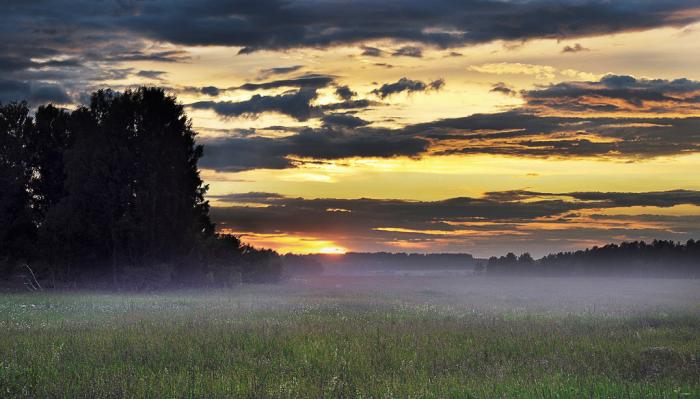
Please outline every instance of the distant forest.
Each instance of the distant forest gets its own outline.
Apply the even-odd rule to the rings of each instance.
[[[604,276],[686,277],[700,279],[700,241],[690,240],[684,244],[671,241],[655,240],[650,243],[639,241],[610,244],[600,247],[593,247],[589,249],[551,254],[535,261],[528,252],[518,256],[512,253],[499,257],[491,257],[486,264],[481,266],[479,270],[484,270],[491,275],[539,275],[550,276],[573,275]]]
[[[608,276],[700,278],[700,241],[690,240],[685,243],[670,241],[656,240],[650,243],[639,241],[608,245],[570,252],[562,252],[535,259],[528,252],[518,256],[513,253],[498,257],[494,256],[488,259],[478,259],[468,254],[452,254],[362,253],[349,253],[341,255],[312,254],[306,255],[285,255],[283,263],[297,274],[314,274],[323,272],[345,274],[360,274],[371,272],[401,273],[415,271],[424,271],[428,272],[468,270],[481,275],[536,276]]]
[[[54,286],[89,286],[102,285],[138,287],[157,287],[181,284],[208,284],[225,285],[240,281],[275,281],[281,276],[281,259],[274,251],[256,249],[242,244],[237,237],[217,235],[209,216],[209,205],[204,198],[207,188],[199,176],[198,163],[204,149],[195,143],[195,134],[181,104],[158,88],[141,88],[121,93],[101,90],[91,95],[90,105],[70,112],[49,105],[39,107],[33,116],[26,103],[0,104],[0,278],[9,279],[22,275],[29,287]]]

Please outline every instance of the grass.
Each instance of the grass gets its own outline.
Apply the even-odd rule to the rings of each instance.
[[[700,307],[698,283],[665,281],[649,289],[648,282],[623,281],[610,291],[594,282],[588,287],[556,280],[517,282],[493,279],[465,278],[461,280],[422,279],[361,282],[318,281],[274,286],[247,286],[227,291],[179,292],[155,294],[48,293],[0,295],[0,397],[65,398],[165,397],[208,398],[224,397],[277,398],[321,397],[402,398],[497,398],[501,397],[574,398],[675,398],[700,397]]]

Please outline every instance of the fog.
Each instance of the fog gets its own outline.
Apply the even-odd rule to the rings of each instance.
[[[700,311],[700,279],[684,279],[585,277],[512,277],[450,274],[442,275],[416,275],[403,274],[394,276],[384,275],[328,275],[305,278],[294,278],[284,284],[281,291],[307,298],[321,296],[328,300],[344,301],[349,298],[355,300],[359,298],[378,303],[411,304],[426,304],[460,312],[467,310],[480,311],[519,312],[590,313],[599,315],[649,311]]]

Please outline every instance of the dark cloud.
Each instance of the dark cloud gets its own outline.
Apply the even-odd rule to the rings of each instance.
[[[300,121],[305,121],[311,118],[320,118],[328,111],[334,111],[352,109],[362,109],[367,108],[378,103],[363,99],[342,101],[337,103],[331,103],[320,105],[311,104],[318,96],[316,88],[301,87],[299,90],[271,96],[256,94],[247,100],[237,102],[229,101],[200,101],[187,105],[192,109],[209,109],[213,110],[222,117],[256,117],[263,113],[274,112],[289,116]]]
[[[415,201],[368,199],[309,199],[282,197],[272,197],[246,201],[266,204],[267,208],[247,209],[230,208],[235,216],[235,227],[244,231],[269,232],[274,231],[287,231],[313,233],[322,231],[326,232],[334,226],[345,233],[371,233],[373,229],[385,227],[412,229],[449,231],[459,229],[444,222],[487,220],[494,221],[517,221],[559,214],[582,207],[562,200],[539,201],[528,203],[503,203],[489,199],[462,197],[438,201]],[[221,208],[214,212],[216,218],[227,212]],[[328,212],[327,209],[344,209],[350,212]],[[231,205],[242,201],[234,198],[229,201]]]
[[[186,61],[190,59],[190,55],[186,52],[182,50],[152,51],[144,51],[140,50],[134,51],[123,51],[120,49],[105,54],[93,53],[87,52],[86,57],[99,61],[120,62],[135,62],[140,61],[161,62],[170,63]]]
[[[111,24],[154,39],[189,45],[225,45],[244,46],[243,53],[264,49],[281,49],[305,46],[319,46],[358,42],[370,39],[390,39],[426,43],[445,47],[501,40],[517,41],[538,38],[571,38],[654,28],[662,26],[684,26],[697,20],[695,14],[687,11],[696,7],[692,2],[673,0],[660,3],[623,1],[607,2],[594,0],[562,3],[543,1],[513,2],[470,0],[462,3],[448,0],[387,2],[367,1],[316,2],[268,0],[223,2],[212,0],[191,4],[182,0],[133,3],[133,8],[115,15],[104,12],[92,16],[97,23]],[[80,19],[80,14],[72,20]]]
[[[678,205],[687,204],[700,206],[700,191],[686,190],[676,190],[652,192],[572,192],[556,193],[521,190],[486,192],[484,198],[495,201],[504,202],[518,202],[542,198],[560,198],[569,201],[575,200],[586,208],[605,208],[639,206],[670,207]]]
[[[391,54],[395,57],[404,56],[418,58],[422,58],[422,50],[420,47],[412,46],[405,46],[398,49]]]
[[[220,170],[235,171],[259,168],[278,169],[293,167],[297,164],[291,159],[295,157],[321,159],[340,159],[352,157],[379,157],[412,156],[425,152],[429,144],[426,139],[397,134],[389,130],[366,127],[346,128],[337,123],[333,127],[329,126],[319,129],[304,129],[292,135],[281,138],[253,137],[212,140],[205,142],[205,155],[199,164],[203,167]]]
[[[222,88],[214,86],[195,87],[193,86],[187,86],[183,87],[168,88],[172,91],[178,93],[183,93],[199,95],[206,95],[212,97],[217,97],[223,93],[228,88]]]
[[[382,104],[377,102],[364,99],[357,99],[355,100],[349,100],[336,103],[323,104],[317,107],[319,110],[326,111],[331,111],[351,109],[365,109],[374,106],[380,105]]]
[[[435,90],[439,90],[443,88],[445,84],[445,83],[444,79],[441,78],[430,82],[429,87],[430,89]]]
[[[440,151],[436,155],[459,154],[495,154],[546,157],[605,157],[625,159],[639,159],[665,155],[674,155],[700,151],[700,118],[603,118],[547,117],[516,111],[494,114],[479,114],[464,118],[449,119],[407,127],[408,131],[422,134],[435,140],[449,140],[453,143],[451,149]]]
[[[80,61],[74,58],[66,59],[51,59],[44,61],[35,61],[10,55],[8,56],[4,55],[0,55],[0,71],[8,73],[22,70],[30,68],[35,69],[41,69],[80,66]]]
[[[349,86],[345,85],[340,85],[336,87],[335,94],[340,98],[345,101],[346,101],[350,100],[358,94],[355,91],[351,90]]]
[[[669,207],[682,204],[690,204],[700,206],[700,191],[686,190],[673,190],[671,191],[652,192],[640,193],[608,192],[575,192],[564,194],[578,200],[587,201],[603,201],[615,207],[644,206]]]
[[[700,111],[700,82],[686,79],[667,80],[663,79],[638,79],[631,76],[619,75],[606,75],[598,81],[578,82],[563,82],[532,90],[524,91],[523,96],[529,106],[544,111],[595,112],[638,112],[662,114],[667,113],[674,114],[696,112]]]
[[[345,113],[332,113],[322,117],[323,124],[328,127],[333,126],[338,126],[350,128],[354,128],[370,124],[371,123],[353,115]]]
[[[395,94],[403,92],[408,92],[408,93],[425,91],[430,90],[440,90],[444,85],[444,79],[438,79],[430,83],[426,83],[417,80],[413,80],[403,77],[396,82],[383,84],[380,88],[373,90],[372,93],[382,98]]]
[[[33,83],[11,80],[4,80],[0,79],[0,103],[5,103],[15,101],[21,101],[26,100],[30,105],[34,106],[46,103],[65,104],[71,103],[72,99],[64,88],[56,84],[40,83]]]
[[[509,96],[515,96],[518,94],[516,90],[513,89],[503,82],[499,82],[495,84],[491,88],[490,92],[494,92],[503,94]]]
[[[4,79],[42,84],[57,84],[74,93],[97,87],[129,62],[190,62],[192,55],[171,45],[218,45],[243,47],[242,53],[263,50],[280,50],[303,47],[321,48],[341,44],[359,44],[374,40],[389,40],[403,44],[405,49],[427,45],[445,48],[502,40],[519,42],[537,38],[566,39],[664,27],[681,27],[699,21],[693,2],[674,0],[660,2],[608,1],[588,0],[562,3],[543,0],[506,2],[496,0],[430,1],[401,0],[397,2],[355,1],[312,2],[293,0],[238,0],[234,1],[206,0],[195,3],[184,0],[171,0],[97,2],[90,0],[44,0],[19,2],[4,7],[0,27],[0,70]],[[262,78],[299,70],[300,65],[261,70]],[[382,55],[381,49],[365,46],[365,55]],[[400,54],[417,55],[417,51],[399,50]]]
[[[189,104],[189,107],[196,109],[210,109],[215,111],[219,115],[226,117],[251,116],[257,116],[262,113],[269,112],[275,112],[290,116],[300,121],[305,121],[312,117],[317,110],[311,103],[317,96],[316,89],[310,88],[303,88],[295,92],[271,96],[254,95],[248,100],[238,102],[226,101],[222,102],[206,101],[202,101]]]
[[[396,2],[366,1],[344,1],[322,2],[266,0],[239,0],[235,1],[205,0],[195,3],[185,0],[156,0],[145,2],[96,2],[89,0],[45,0],[41,2],[16,2],[3,10],[3,54],[23,53],[17,57],[24,59],[39,59],[43,57],[28,57],[28,52],[43,56],[67,52],[84,54],[102,52],[106,43],[122,47],[121,51],[111,53],[112,59],[121,61],[150,60],[169,62],[180,59],[181,55],[165,50],[151,51],[141,43],[154,41],[188,45],[224,45],[244,47],[242,54],[257,50],[324,46],[384,39],[448,47],[489,42],[495,40],[519,41],[538,38],[566,39],[671,26],[682,27],[699,20],[693,11],[698,5],[684,0],[657,2],[618,1],[613,2],[590,0],[560,3],[542,0],[510,2],[491,0],[470,0],[459,2],[448,0],[423,1],[407,0]]]
[[[585,51],[589,51],[589,49],[584,47],[579,43],[575,43],[573,46],[567,45],[562,49],[562,53],[575,53]]]
[[[330,85],[334,82],[334,77],[325,75],[309,74],[298,78],[277,80],[268,82],[258,83],[247,83],[233,89],[252,91],[264,89],[272,89],[284,87],[312,88],[316,89],[326,87]]]
[[[260,80],[268,79],[269,77],[277,75],[283,75],[298,71],[304,66],[302,65],[292,65],[294,66],[281,67],[277,67],[262,69],[259,72],[257,79]]]
[[[220,95],[221,91],[222,90],[214,86],[205,86],[200,89],[200,92],[203,94],[215,97]]]
[[[382,56],[384,52],[381,49],[374,47],[364,45],[360,47],[363,50],[362,55],[365,56],[374,57],[378,57]]]
[[[160,80],[161,80],[163,75],[167,73],[165,71],[149,70],[142,70],[137,73],[137,76],[151,79]]]
[[[407,126],[396,129],[381,129],[364,126],[364,121],[350,114],[326,114],[341,108],[350,109],[354,104],[363,109],[370,105],[365,99],[320,106],[303,106],[302,117],[322,117],[327,129],[332,126],[343,127],[341,137],[365,140],[372,143],[372,148],[391,148],[391,151],[356,151],[346,156],[411,156],[467,154],[491,154],[533,157],[598,157],[631,161],[654,157],[700,152],[700,118],[591,118],[542,116],[520,110],[490,114],[478,114],[467,117],[447,119]],[[339,132],[324,130],[301,130],[288,129],[294,135],[280,139],[263,139],[251,137],[228,143],[216,142],[206,143],[206,152],[216,152],[217,162],[207,163],[207,155],[204,160],[207,167],[231,170],[241,170],[253,168],[282,168],[295,166],[286,157],[302,154],[320,159],[339,159],[343,153],[328,145],[328,141],[305,140],[305,144],[320,147],[301,150],[289,143],[301,137],[322,137],[326,133],[337,136]],[[198,108],[212,108],[224,115],[253,113],[251,103],[199,103]],[[224,151],[218,149],[222,144],[231,149]],[[215,108],[213,104],[221,104],[222,109]],[[408,146],[403,149],[396,148],[403,144]],[[240,151],[233,149],[234,145],[240,147]],[[309,136],[310,132],[316,132],[316,136]],[[263,112],[259,106],[254,110]]]

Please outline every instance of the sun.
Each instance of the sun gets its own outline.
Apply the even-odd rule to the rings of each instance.
[[[347,249],[342,247],[332,246],[330,247],[324,247],[319,249],[319,253],[324,254],[345,254],[347,251]]]

